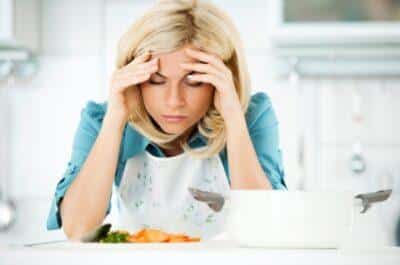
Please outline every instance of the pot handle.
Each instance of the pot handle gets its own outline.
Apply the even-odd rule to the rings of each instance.
[[[362,204],[363,208],[360,213],[364,213],[370,208],[372,203],[382,202],[383,201],[387,200],[390,196],[392,192],[392,189],[387,189],[389,190],[382,190],[370,193],[364,193],[356,195],[355,198],[360,199],[362,200]]]

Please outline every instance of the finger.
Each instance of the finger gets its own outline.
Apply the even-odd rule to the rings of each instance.
[[[149,61],[144,63],[142,63],[137,65],[137,69],[144,69],[154,66],[158,66],[158,61],[159,59],[158,58],[154,58]]]
[[[136,57],[130,62],[125,66],[132,65],[134,65],[139,63],[143,63],[144,62],[150,58],[151,54],[149,51],[147,51],[142,54]]]
[[[130,69],[122,73],[122,76],[127,77],[134,75],[144,74],[147,73],[151,73],[151,74],[157,71],[158,70],[158,66],[154,65],[151,65],[144,67],[140,69],[133,69],[135,70]]]
[[[149,72],[134,72],[136,73],[129,72],[131,73],[126,73],[122,75],[121,75],[117,78],[123,82],[125,82],[125,80],[131,80],[132,78],[140,76],[145,74]]]
[[[154,65],[153,66],[149,66],[143,69],[139,69],[135,71],[135,74],[147,74],[147,73],[151,74],[155,73],[158,69],[158,66]]]
[[[153,63],[143,64],[137,65],[133,67],[127,68],[122,70],[121,73],[122,76],[130,76],[133,74],[151,73],[152,73],[158,70],[158,66],[154,61]]]
[[[189,49],[191,48],[186,48],[185,50],[186,54],[203,62],[208,63],[215,66],[216,67],[221,70],[225,70],[226,68],[225,64],[222,61],[222,60],[215,55],[213,55],[203,52],[199,50]]]
[[[150,74],[148,73],[143,73],[145,74],[132,75],[128,77],[124,78],[121,78],[117,83],[116,81],[115,87],[117,87],[116,91],[119,92],[123,92],[126,88],[131,86],[134,85],[145,82],[150,76]]]
[[[136,76],[131,77],[129,80],[131,84],[132,85],[136,85],[144,82],[148,80],[151,74],[149,73],[143,73],[145,74],[140,74]]]
[[[214,75],[206,74],[192,74],[188,76],[189,80],[198,81],[212,84],[214,87],[222,92],[221,89],[223,81]]]
[[[185,69],[193,70],[200,73],[206,73],[213,74],[222,78],[224,77],[224,74],[222,73],[217,69],[213,66],[209,64],[193,63],[180,63],[181,67]]]
[[[146,62],[139,62],[141,63],[127,65],[126,67],[121,70],[130,73],[139,71],[143,71],[154,66],[158,66],[158,58],[155,58],[151,60]]]

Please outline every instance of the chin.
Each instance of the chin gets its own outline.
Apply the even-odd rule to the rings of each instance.
[[[171,135],[176,134],[182,134],[185,130],[185,128],[172,126],[162,126],[161,128],[164,133],[171,134]]]

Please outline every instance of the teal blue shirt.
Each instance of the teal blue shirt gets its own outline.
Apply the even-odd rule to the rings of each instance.
[[[251,96],[248,109],[245,115],[248,130],[259,161],[265,173],[274,189],[287,189],[284,179],[284,174],[281,151],[279,147],[279,143],[278,122],[269,97],[266,93],[259,92]],[[60,228],[62,224],[58,207],[66,191],[79,172],[89,153],[96,139],[102,125],[102,122],[107,109],[107,102],[99,103],[89,100],[81,112],[81,118],[77,129],[75,133],[74,138],[71,156],[66,169],[62,177],[57,184],[47,221],[47,229],[51,230]],[[118,186],[122,177],[126,161],[145,150],[157,156],[164,157],[165,155],[161,149],[138,132],[127,123],[124,129],[115,176],[114,184]],[[188,140],[188,145],[194,148],[206,145],[206,140],[201,134],[197,132]],[[226,147],[219,154],[230,184],[229,168],[227,158]],[[111,201],[108,206],[107,215],[110,211]]]

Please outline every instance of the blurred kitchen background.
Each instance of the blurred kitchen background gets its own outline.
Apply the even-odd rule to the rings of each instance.
[[[397,115],[400,111],[400,0],[305,0],[301,1],[279,0],[213,0],[230,14],[242,35],[252,79],[253,93],[264,90],[271,98],[280,122],[281,147],[283,151],[286,180],[290,190],[325,190],[366,192],[389,188],[394,189],[391,198],[383,204],[374,206],[370,213],[375,219],[367,224],[377,228],[376,234],[384,244],[396,245],[396,226],[400,219],[400,124]],[[88,100],[101,101],[107,100],[109,77],[113,69],[117,40],[130,24],[156,1],[146,0],[89,0],[85,1],[21,0],[0,0],[0,181],[1,193],[0,216],[4,221],[8,215],[5,199],[15,202],[16,214],[15,223],[0,232],[0,242],[30,242],[64,238],[62,230],[46,232],[46,219],[56,184],[64,173],[71,153],[73,137],[80,118],[80,112]]]

